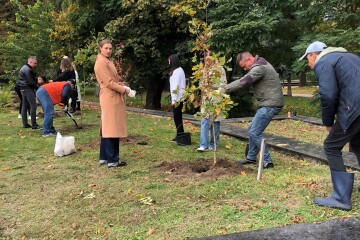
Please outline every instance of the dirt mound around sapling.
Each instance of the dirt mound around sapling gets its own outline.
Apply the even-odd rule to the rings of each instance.
[[[214,166],[214,163],[213,159],[206,159],[202,158],[190,162],[184,161],[167,162],[163,162],[155,167],[159,171],[164,172],[173,177],[184,176],[195,176],[212,178],[216,178],[220,176],[230,176],[237,175],[252,174],[256,172],[254,170],[248,169],[241,165],[229,161],[225,158],[219,158]]]

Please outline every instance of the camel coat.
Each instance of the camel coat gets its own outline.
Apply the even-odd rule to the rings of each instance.
[[[125,97],[126,99],[126,89],[121,82],[120,83],[121,78],[118,74],[114,64],[111,60],[100,54],[98,54],[95,64],[94,69],[96,77],[100,87],[100,92],[99,96],[100,98],[101,114],[100,135],[104,138],[120,138],[127,137],[126,112]]]

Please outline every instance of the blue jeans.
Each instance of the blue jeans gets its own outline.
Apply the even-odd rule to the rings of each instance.
[[[39,88],[36,93],[36,96],[41,106],[44,113],[43,132],[43,134],[57,133],[54,127],[53,126],[54,106],[50,97],[46,90],[43,88]]]
[[[271,119],[281,111],[281,108],[275,107],[262,107],[257,110],[257,111],[253,119],[248,128],[249,140],[249,151],[247,157],[247,159],[252,160],[256,160],[256,158],[260,150],[261,144],[263,137],[262,133],[270,123]],[[264,162],[272,162],[272,160],[270,154],[268,150],[267,145],[265,145],[264,158]]]
[[[200,143],[200,147],[202,147],[206,149],[209,147],[212,148],[214,148],[214,140],[213,127],[211,122],[209,118],[202,118],[201,120],[201,124]],[[214,124],[215,132],[216,148],[220,147],[219,146],[220,125],[220,121],[215,121]],[[210,130],[210,144],[208,144],[209,128]]]

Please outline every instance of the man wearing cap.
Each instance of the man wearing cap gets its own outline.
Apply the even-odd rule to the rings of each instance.
[[[71,80],[63,82],[53,82],[46,84],[42,85],[36,92],[36,96],[40,103],[44,113],[43,133],[43,137],[56,136],[56,131],[53,125],[54,105],[57,104],[62,108],[67,104],[70,96],[71,92],[75,85],[75,80]]]
[[[348,142],[360,165],[360,70],[360,57],[347,51],[343,48],[327,47],[323,42],[313,42],[308,47],[305,53],[299,60],[307,59],[309,67],[314,70],[316,76],[319,82],[319,91],[321,103],[322,117],[323,124],[329,133],[324,142],[324,149],[329,165],[333,187],[333,192],[331,196],[326,198],[315,198],[314,202],[319,205],[347,210],[351,210],[351,198],[354,180],[354,173],[347,173],[342,156],[342,149]],[[358,188],[360,192],[360,185]]]
[[[272,118],[280,112],[284,104],[283,97],[279,75],[270,63],[263,58],[258,56],[254,56],[248,52],[243,52],[238,54],[237,59],[239,66],[249,72],[238,80],[232,82],[224,87],[224,91],[228,93],[235,91],[243,87],[251,86],[257,101],[258,108],[255,115],[248,128],[249,140],[249,150],[246,159],[237,163],[244,164],[256,164],[256,158],[260,150],[263,137],[262,133],[269,124]],[[264,159],[264,163],[263,168],[273,168],[274,166],[271,156],[266,145],[265,144]]]

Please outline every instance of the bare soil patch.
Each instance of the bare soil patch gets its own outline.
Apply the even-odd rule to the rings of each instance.
[[[225,158],[219,158],[215,166],[213,164],[213,159],[207,159],[201,158],[191,162],[181,161],[169,162],[165,161],[155,167],[157,171],[168,173],[170,177],[181,177],[194,176],[212,178],[216,179],[221,176],[228,176],[241,175],[254,174],[255,172],[254,170],[248,169],[243,166],[229,161]]]

